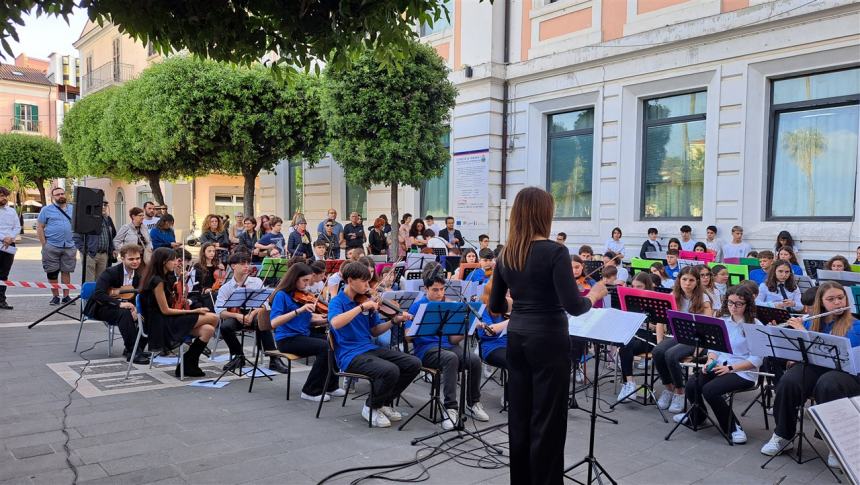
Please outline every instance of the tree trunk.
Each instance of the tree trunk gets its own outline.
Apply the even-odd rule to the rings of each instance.
[[[160,173],[153,171],[144,173],[147,180],[151,191],[158,205],[165,205],[163,193],[160,186]]]
[[[393,256],[388,259],[395,261],[401,257],[398,238],[399,230],[398,188],[398,184],[392,181],[390,198],[391,208],[390,215],[391,219],[390,223],[391,227],[390,238],[391,238],[389,254]]]
[[[243,212],[245,217],[254,217],[254,212],[255,183],[260,170],[255,173],[249,170],[243,170],[244,185],[243,194]],[[243,221],[236,221],[236,224],[241,224]]]
[[[45,184],[46,180],[40,177],[36,177],[35,180],[36,185],[39,192],[40,202],[44,208],[47,204],[46,193],[45,188]]]

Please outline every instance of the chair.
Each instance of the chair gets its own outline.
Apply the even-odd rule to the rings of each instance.
[[[137,317],[138,331],[132,351],[128,361],[128,365],[125,380],[128,380],[133,365],[133,361],[139,349],[139,344],[142,337],[148,337],[148,335],[144,330],[144,322],[140,300],[140,295],[136,295],[135,302]],[[180,369],[180,380],[184,380],[184,350],[183,345],[190,344],[194,337],[187,335],[179,346],[179,354],[178,361]],[[154,354],[150,360],[149,367],[151,369],[155,358]]]
[[[287,364],[287,381],[286,400],[290,400],[291,384],[291,379],[292,361],[303,358],[295,354],[281,352],[277,350],[263,351],[264,355],[273,358],[282,358],[286,360]],[[257,321],[257,331],[269,331],[273,330],[269,312],[263,311],[258,314]],[[255,346],[255,367],[259,360],[259,355],[261,351],[261,345]],[[249,392],[252,392],[253,385],[257,372],[252,372],[249,388]]]
[[[753,400],[744,410],[741,414],[742,418],[758,402],[761,406],[766,430],[769,430],[768,409],[772,407],[773,392],[775,388],[774,383],[775,374],[760,372],[755,386],[752,390],[758,389],[759,392]],[[733,403],[730,400],[730,405]]]
[[[362,374],[346,372],[340,370],[327,373],[325,383],[322,389],[328,389],[329,382],[333,375],[337,378],[343,377],[348,378],[363,379],[368,381],[370,385],[369,397],[371,401],[373,397],[373,386],[374,380],[370,376]],[[328,346],[327,360],[328,358],[329,369],[337,369],[337,365],[334,357],[335,347],[334,337],[330,330],[326,335]],[[316,413],[316,418],[319,419],[320,414],[324,399],[320,399]],[[373,410],[371,407],[367,426],[372,428],[373,418]],[[345,392],[341,407],[345,407],[348,395],[349,394]]]
[[[88,300],[91,299],[95,291],[96,286],[96,282],[87,282],[82,285],[80,296],[80,323],[75,345],[74,352],[77,352],[84,322],[89,321],[99,321],[85,315],[84,313]],[[112,348],[115,336],[116,327],[106,322],[101,322],[106,326],[108,334],[107,343],[108,341],[108,357],[112,357]]]

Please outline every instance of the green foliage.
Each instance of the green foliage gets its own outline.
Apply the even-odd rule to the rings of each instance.
[[[369,52],[364,54],[348,68],[328,69],[324,110],[330,127],[331,151],[334,157],[344,168],[349,180],[364,187],[377,183],[388,185],[405,184],[418,188],[423,181],[441,174],[450,157],[448,150],[440,141],[448,129],[449,115],[455,104],[456,90],[447,78],[448,70],[443,61],[431,47],[414,43],[408,59],[394,69],[382,64]]]
[[[22,187],[34,186],[39,189],[42,203],[45,204],[44,189],[45,184],[49,179],[65,177],[67,173],[67,167],[62,155],[60,144],[54,140],[46,137],[20,134],[10,134],[0,134],[0,173],[10,174],[15,173]]]
[[[17,41],[16,25],[23,25],[22,16],[36,6],[38,14],[60,15],[67,18],[76,4],[86,9],[90,19],[100,22],[109,21],[119,26],[121,32],[128,34],[144,43],[149,42],[161,53],[185,49],[201,57],[250,65],[271,52],[276,52],[279,66],[294,66],[309,70],[317,59],[330,66],[343,64],[366,48],[375,48],[375,57],[386,62],[406,59],[408,51],[408,40],[415,37],[414,26],[424,23],[430,24],[448,14],[441,0],[357,0],[317,1],[307,0],[280,2],[252,0],[161,1],[153,0],[26,0],[0,4],[0,14],[9,21],[0,25],[0,42],[7,53],[12,54],[5,39],[10,36]]]
[[[108,176],[128,180],[133,178],[131,174],[125,173],[120,173],[117,167],[111,163],[102,144],[102,135],[103,121],[109,108],[114,102],[120,88],[112,87],[88,96],[76,102],[65,116],[63,124],[60,130],[63,156],[67,163],[69,175],[76,177],[91,176]]]

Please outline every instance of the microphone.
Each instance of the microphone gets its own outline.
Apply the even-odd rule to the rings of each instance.
[[[465,243],[469,244],[477,253],[478,249],[478,248],[470,241],[464,236],[463,237],[461,232],[461,237]]]

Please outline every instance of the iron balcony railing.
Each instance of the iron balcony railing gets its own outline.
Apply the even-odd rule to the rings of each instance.
[[[112,85],[121,84],[132,79],[133,75],[134,66],[130,64],[109,62],[94,70],[83,75],[81,79],[81,95],[85,96],[92,93]]]
[[[35,132],[40,132],[40,122],[36,120],[14,117],[12,118],[11,129],[12,131]]]

